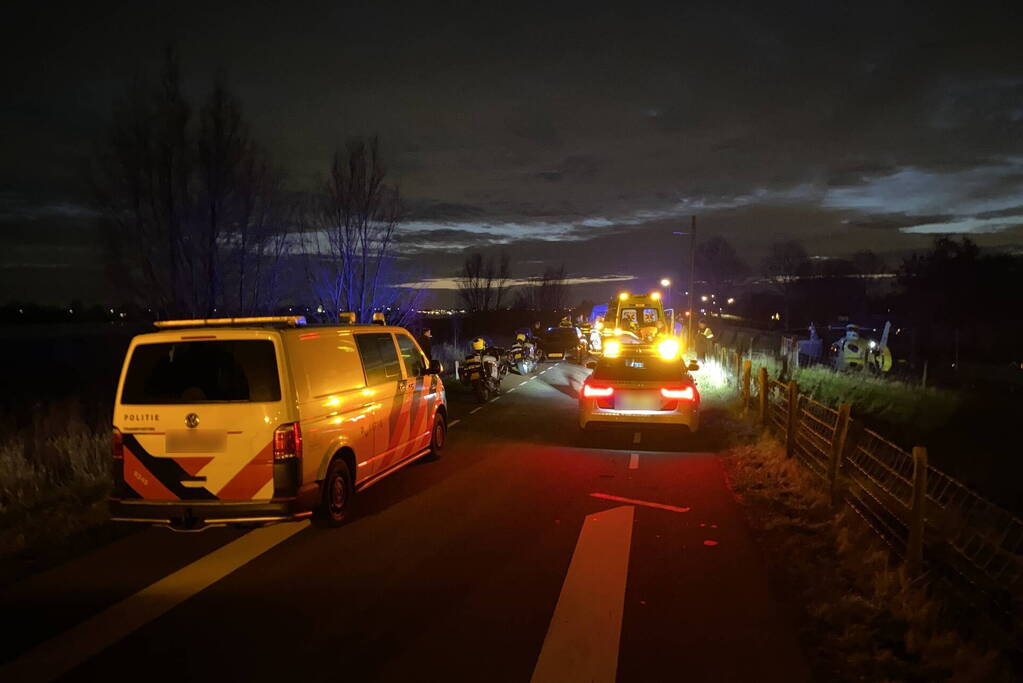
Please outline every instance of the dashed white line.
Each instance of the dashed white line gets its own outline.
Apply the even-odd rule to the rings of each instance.
[[[459,418],[448,423],[448,428],[450,428],[456,426],[461,421]]]
[[[479,411],[482,407],[481,406],[475,408],[470,411],[470,414],[473,414]]]
[[[631,453],[628,465],[628,469],[633,470],[638,469],[639,463],[639,454],[635,453]]]

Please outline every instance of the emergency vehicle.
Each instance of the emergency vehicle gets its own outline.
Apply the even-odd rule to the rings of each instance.
[[[112,447],[114,487],[109,506],[115,521],[155,524],[186,531],[233,524],[270,523],[307,517],[330,527],[343,523],[350,496],[417,459],[438,454],[445,443],[447,409],[439,362],[429,362],[412,336],[403,328],[378,324],[307,326],[302,316],[167,321],[156,323],[158,332],[136,336],[129,345],[115,397]]]
[[[621,292],[609,302],[603,325],[603,336],[610,336],[622,331],[631,332],[647,342],[657,336],[672,336],[674,324],[672,312],[664,309],[660,291],[653,291],[647,294],[635,294],[627,292]]]
[[[605,340],[603,356],[589,365],[594,371],[584,382],[579,393],[579,426],[584,433],[599,424],[666,425],[678,427],[693,433],[699,429],[700,396],[691,373],[700,369],[694,361],[687,365],[683,360],[680,341],[670,337],[645,345],[631,333],[624,332]]]

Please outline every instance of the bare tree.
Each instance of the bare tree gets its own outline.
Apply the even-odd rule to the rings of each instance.
[[[387,183],[387,171],[382,161],[378,138],[373,137],[368,140],[354,139],[334,155],[328,177],[319,196],[315,198],[311,213],[312,230],[307,240],[307,251],[311,254],[308,271],[311,287],[321,306],[331,317],[342,311],[353,311],[359,321],[367,321],[373,311],[391,309],[391,320],[407,316],[417,292],[396,287],[396,271],[395,236],[402,218],[402,206],[398,186]]]
[[[696,260],[700,265],[700,278],[707,283],[711,292],[719,292],[724,285],[740,280],[748,274],[750,268],[738,255],[731,243],[723,237],[715,236],[697,245],[695,250]]]
[[[492,256],[486,259],[479,252],[468,255],[457,277],[458,293],[467,310],[471,312],[498,310],[509,288],[510,272],[510,260],[507,253],[503,252],[497,260]]]
[[[546,269],[541,275],[531,278],[528,284],[518,290],[515,307],[518,308],[539,311],[560,311],[566,308],[568,299],[568,286],[566,282],[567,276],[564,264],[554,268]]]
[[[285,255],[291,222],[285,219],[281,174],[271,171],[269,163],[250,135],[238,101],[221,82],[216,85],[195,119],[181,89],[177,56],[169,49],[159,81],[155,86],[140,78],[131,84],[124,98],[115,105],[112,125],[93,178],[108,243],[108,270],[117,285],[160,315],[210,315],[221,306],[224,313],[265,311],[276,301],[277,273]],[[224,282],[237,277],[237,297],[229,296]]]

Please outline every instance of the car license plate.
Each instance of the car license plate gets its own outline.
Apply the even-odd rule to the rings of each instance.
[[[617,395],[615,405],[616,409],[628,411],[653,411],[660,410],[662,403],[659,394],[654,392],[640,391],[623,391]]]
[[[470,380],[475,380],[480,379],[481,375],[479,372],[474,372],[469,375]]]
[[[559,358],[563,356],[563,354],[561,353],[549,353],[547,357],[556,358],[554,357]]]

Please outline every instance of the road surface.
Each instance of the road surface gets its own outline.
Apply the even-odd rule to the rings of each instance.
[[[148,528],[8,588],[0,597],[6,630],[0,642],[0,680],[283,681],[687,681],[804,681],[810,678],[793,631],[772,596],[763,563],[714,453],[690,451],[671,436],[629,429],[581,446],[576,421],[576,390],[588,370],[562,362],[527,380],[512,376],[500,398],[482,406],[453,400],[449,442],[441,460],[412,465],[357,496],[350,524],[324,531],[296,522],[253,530],[215,529],[193,535]],[[706,448],[705,440],[690,442],[688,448]]]

